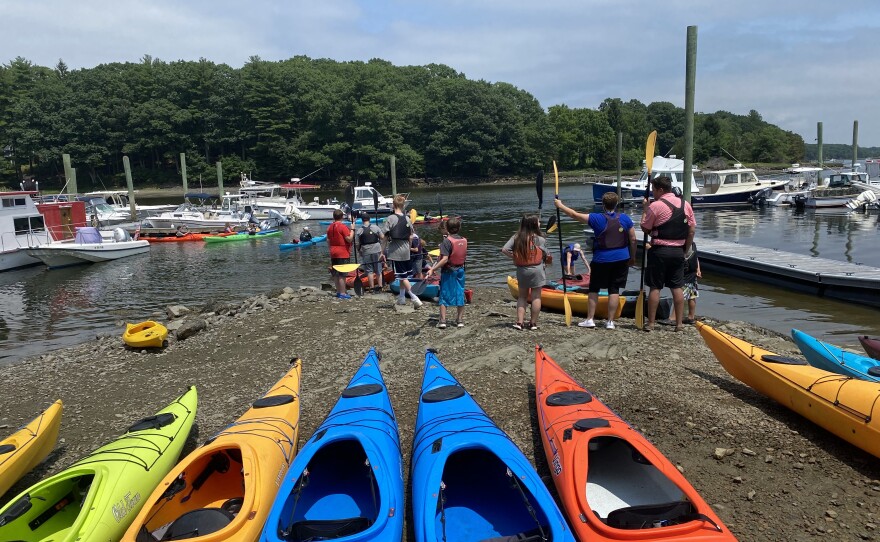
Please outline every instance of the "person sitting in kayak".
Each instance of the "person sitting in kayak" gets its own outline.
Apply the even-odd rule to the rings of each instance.
[[[313,237],[310,231],[308,226],[305,226],[300,234],[299,239],[300,242],[306,242],[311,241]]]
[[[563,262],[565,266],[565,274],[569,276],[574,276],[574,263],[579,260],[583,261],[586,268],[586,274],[590,275],[590,267],[585,255],[579,243],[575,243],[567,245],[563,250]]]
[[[225,224],[224,233],[234,233],[235,231],[234,227],[229,223],[228,222]]]
[[[177,227],[175,234],[176,237],[183,237],[189,234],[189,231],[187,226],[185,225],[181,225]]]

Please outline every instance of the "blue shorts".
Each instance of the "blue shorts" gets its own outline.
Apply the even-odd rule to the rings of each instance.
[[[456,307],[465,305],[465,269],[463,267],[455,269],[442,270],[440,277],[439,300],[439,305],[446,306],[454,306]]]
[[[412,262],[413,261],[409,260],[404,261],[391,261],[396,278],[403,280],[404,279],[410,278],[413,276],[412,267]]]

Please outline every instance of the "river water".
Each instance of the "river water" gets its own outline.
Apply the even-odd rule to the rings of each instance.
[[[155,316],[171,303],[197,307],[210,300],[236,300],[284,286],[315,285],[328,280],[326,244],[298,251],[281,252],[277,245],[298,234],[304,224],[321,233],[326,228],[310,221],[291,224],[284,237],[244,243],[169,243],[152,245],[150,253],[112,262],[49,271],[39,267],[0,274],[0,365],[87,340],[98,334],[122,333],[121,321],[138,322]],[[880,267],[880,251],[876,246],[880,217],[877,212],[848,212],[844,210],[819,210],[796,214],[789,208],[697,210],[697,244],[700,238],[722,239]],[[799,293],[705,271],[698,306],[698,315],[748,321],[786,334],[793,326],[838,345],[858,348],[857,334],[880,335],[880,312],[874,309]],[[414,191],[410,194],[413,208],[462,215],[464,235],[470,239],[467,276],[469,285],[506,287],[506,276],[515,270],[499,249],[516,230],[523,212],[537,210],[537,197],[533,186],[490,186]],[[561,198],[580,210],[592,205],[590,186],[573,184],[560,187]],[[584,240],[583,226],[564,218],[563,233],[565,244]],[[418,226],[417,230],[433,249],[440,238],[435,226]],[[545,192],[544,222],[554,210],[551,191]],[[638,289],[639,271],[630,271],[629,287]],[[548,277],[559,277],[558,263],[548,271]],[[554,247],[558,244],[554,234],[547,245]]]

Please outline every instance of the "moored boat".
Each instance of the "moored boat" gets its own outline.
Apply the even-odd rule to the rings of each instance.
[[[565,296],[562,291],[546,285],[541,291],[541,306],[542,310],[564,311],[564,297],[567,296],[573,314],[586,317],[588,310],[588,295],[583,293],[568,292]],[[596,318],[608,318],[608,297],[600,295],[595,314]],[[518,283],[515,278],[508,276],[507,281],[508,287],[513,298],[517,299],[519,290]],[[620,295],[619,303],[615,318],[619,318],[628,302],[626,296]]]
[[[792,329],[791,333],[794,341],[806,359],[813,366],[828,371],[865,380],[880,382],[880,362],[874,359],[856,354],[819,340],[797,329]]]
[[[133,348],[160,348],[165,346],[168,333],[167,328],[158,322],[148,320],[137,324],[127,324],[126,329],[122,336],[124,343]]]
[[[705,342],[727,372],[760,393],[787,407],[848,442],[875,456],[880,458],[880,383],[866,381],[841,375],[810,366],[806,361],[777,355],[757,346],[719,331],[698,321],[697,327]]]
[[[123,435],[60,472],[35,484],[14,498],[0,510],[0,541],[46,541],[59,542],[118,541],[144,504],[143,497],[152,491],[177,460],[189,435],[196,414],[197,392],[192,388],[156,414],[134,423]]]
[[[0,441],[0,497],[7,492],[11,486],[36,466],[52,451],[58,438],[63,407],[62,401],[58,400],[35,418],[4,439]]]
[[[683,179],[684,161],[673,155],[669,157],[655,156],[653,160],[651,178],[654,179],[660,176],[670,177],[673,186],[683,190],[684,186]],[[648,173],[647,168],[643,167],[640,177],[635,180],[621,180],[622,196],[626,199],[640,199],[644,197],[647,186]],[[601,203],[603,195],[608,192],[617,192],[617,181],[593,183],[592,188],[593,199],[595,203]],[[694,180],[694,174],[700,172],[695,167],[692,172],[690,181],[692,194],[700,193],[700,188]]]
[[[33,198],[38,194],[34,191],[21,191],[17,192],[0,192],[0,272],[40,264],[40,260],[26,252],[27,248],[40,246],[52,242],[53,238],[50,234],[51,226],[40,211]],[[85,225],[84,203],[77,203],[80,216],[78,225]],[[42,204],[44,208],[62,205],[67,208],[73,207],[70,203]],[[72,218],[68,209],[68,221]]]
[[[533,467],[509,436],[495,424],[429,349],[425,357],[425,367],[416,422],[411,465],[413,528],[417,542],[454,541],[525,540],[562,542],[575,541],[574,536],[552,497]]]
[[[579,539],[587,541],[642,540],[649,541],[735,541],[734,537],[692,486],[661,452],[594,395],[575,382],[539,345],[535,348],[535,401],[539,430],[544,449],[563,508]]]
[[[271,389],[238,419],[180,461],[161,481],[152,493],[143,492],[142,508],[122,538],[122,542],[157,542],[161,540],[193,540],[201,542],[254,541],[258,538],[280,483],[295,455],[299,427],[301,362],[294,358],[292,367]]]
[[[758,192],[768,188],[772,189],[781,188],[789,183],[789,179],[759,179],[753,168],[745,168],[740,164],[734,164],[734,168],[709,172],[704,172],[700,192],[692,195],[691,203],[693,207],[722,206],[751,205],[751,201]]]
[[[150,248],[149,242],[145,240],[132,240],[125,230],[118,228],[112,232],[108,232],[106,237],[95,228],[91,227],[77,228],[75,239],[56,241],[25,250],[28,254],[40,260],[50,269],[58,268],[81,264],[105,262],[149,252]]]
[[[397,421],[379,366],[380,357],[372,348],[326,418],[300,450],[284,478],[270,511],[260,538],[261,542],[283,542],[320,540],[401,541],[405,514],[402,463]]]

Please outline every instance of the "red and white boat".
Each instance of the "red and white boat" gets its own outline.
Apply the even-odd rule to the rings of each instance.
[[[35,198],[39,193],[35,191],[19,191],[17,192],[0,192],[0,272],[41,264],[41,260],[27,253],[28,249],[46,245],[52,242],[73,237],[77,226],[86,226],[85,207],[84,202],[74,202],[56,201],[52,203],[36,203]]]

